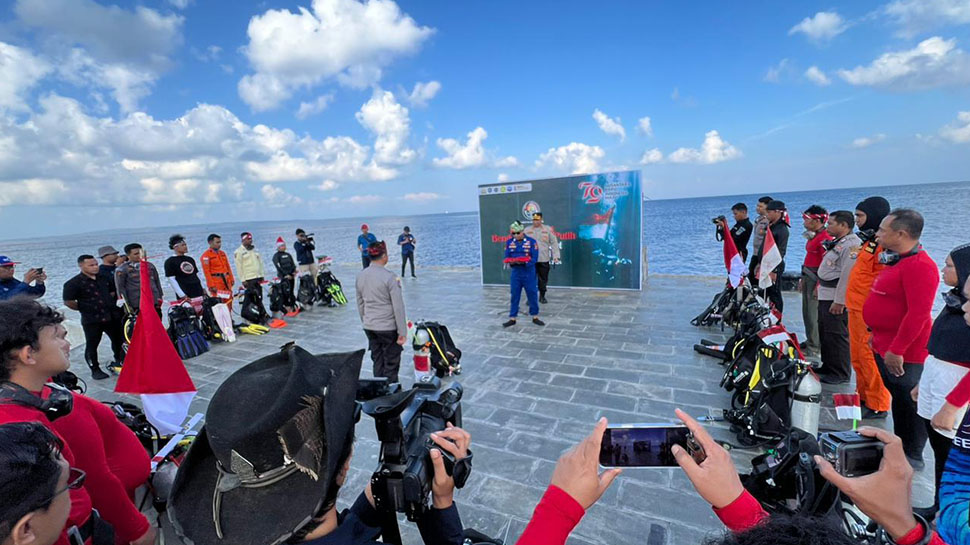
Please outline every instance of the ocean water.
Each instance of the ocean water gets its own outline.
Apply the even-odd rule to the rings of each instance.
[[[140,242],[159,268],[170,252],[166,245],[169,235],[179,232],[187,238],[190,254],[197,258],[207,248],[206,237],[213,232],[223,236],[223,248],[231,255],[242,231],[250,231],[269,268],[277,237],[283,236],[292,252],[295,228],[300,227],[315,235],[318,255],[330,255],[339,263],[359,263],[356,240],[361,222],[368,223],[372,232],[389,243],[393,265],[400,263],[399,253],[395,251],[397,235],[406,224],[418,240],[416,266],[453,266],[476,267],[480,261],[478,212],[369,218],[317,219],[179,226],[129,230],[115,230],[22,240],[0,241],[0,253],[23,263],[22,268],[43,266],[49,276],[47,302],[59,305],[62,283],[77,273],[76,257],[85,253],[94,254],[99,246],[110,243],[120,250],[128,242]],[[921,211],[926,219],[923,240],[924,247],[939,264],[956,245],[970,242],[970,228],[966,222],[970,211],[970,182],[776,193],[771,195],[786,202],[792,216],[793,227],[786,260],[789,270],[797,271],[805,254],[800,212],[812,204],[820,204],[832,211],[840,209],[853,210],[858,202],[869,196],[878,195],[887,198],[894,207],[910,207]],[[643,203],[643,242],[647,250],[647,265],[650,274],[713,275],[723,274],[722,244],[715,240],[711,218],[722,214],[730,217],[730,207],[737,202],[745,202],[753,212],[759,194],[647,201]]]

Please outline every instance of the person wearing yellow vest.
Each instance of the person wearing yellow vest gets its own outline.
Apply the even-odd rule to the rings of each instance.
[[[259,253],[254,247],[252,234],[248,232],[241,233],[241,246],[234,251],[234,259],[237,273],[244,287],[248,288],[254,284],[258,287],[264,278],[265,274],[263,261]]]

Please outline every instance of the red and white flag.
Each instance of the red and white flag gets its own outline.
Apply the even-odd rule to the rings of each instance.
[[[837,420],[862,420],[861,402],[860,397],[857,393],[851,393],[849,394],[833,394],[834,406],[835,404]]]
[[[774,269],[780,265],[782,261],[782,257],[770,229],[766,229],[764,243],[762,249],[760,267],[758,273],[759,288],[767,288],[773,285],[770,275]]]
[[[722,229],[724,234],[724,245],[723,249],[725,266],[728,273],[729,282],[732,288],[736,288],[740,285],[746,268],[743,260],[730,234],[726,220],[722,220]]]
[[[188,413],[189,406],[196,393],[196,389],[185,367],[156,312],[152,293],[148,262],[143,260],[140,264],[140,298],[139,311],[130,345],[115,389],[117,393],[140,394],[145,416],[162,434],[169,435],[179,431]]]

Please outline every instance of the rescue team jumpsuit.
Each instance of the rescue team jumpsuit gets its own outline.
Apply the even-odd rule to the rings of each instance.
[[[214,250],[210,248],[203,253],[201,257],[201,263],[207,285],[210,295],[218,298],[231,309],[232,301],[232,294],[234,283],[234,278],[227,254],[221,250]],[[228,296],[220,296],[219,292],[228,293]]]
[[[520,241],[513,236],[506,244],[504,262],[510,265],[511,269],[510,290],[511,288],[510,318],[517,318],[521,296],[521,289],[525,289],[529,307],[529,316],[539,316],[537,277],[535,265],[538,257],[538,245],[535,239],[526,236]]]
[[[884,384],[876,364],[869,342],[870,333],[864,320],[862,310],[876,278],[885,265],[880,264],[878,258],[882,250],[874,241],[863,242],[861,247],[852,251],[857,252],[856,262],[851,271],[845,299],[845,304],[848,311],[848,325],[850,341],[851,364],[856,373],[856,389],[864,406],[876,411],[889,411],[891,407],[891,396]]]

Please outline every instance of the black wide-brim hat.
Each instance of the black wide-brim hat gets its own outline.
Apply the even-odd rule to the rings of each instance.
[[[217,390],[207,408],[206,423],[179,468],[169,498],[168,513],[179,539],[187,545],[267,545],[280,543],[311,520],[318,511],[338,471],[355,423],[355,398],[364,351],[314,355],[297,346],[287,345],[279,352],[250,363],[229,376]]]

